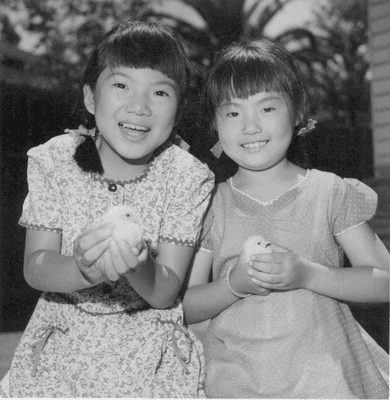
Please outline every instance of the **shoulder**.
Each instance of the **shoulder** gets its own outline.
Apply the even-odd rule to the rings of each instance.
[[[359,180],[354,178],[343,178],[333,173],[314,169],[311,170],[312,184],[317,186],[318,192],[327,193],[335,198],[345,199],[349,198],[353,199],[354,198],[371,202],[377,202],[377,195],[375,191],[367,185]]]
[[[162,152],[158,158],[158,163],[163,164],[167,168],[175,171],[181,174],[191,175],[206,178],[213,179],[214,175],[206,164],[202,163],[201,161],[191,154],[185,150],[175,145],[171,145],[166,149]]]
[[[229,180],[225,182],[222,182],[216,185],[213,190],[211,200],[211,209],[212,207],[214,213],[222,213],[226,206],[225,204],[228,203],[231,196],[232,189]]]
[[[53,137],[43,144],[32,148],[27,152],[28,157],[34,159],[43,161],[47,161],[51,160],[54,162],[68,158],[73,157],[74,152],[79,142],[78,138],[69,134],[64,134],[57,136]]]

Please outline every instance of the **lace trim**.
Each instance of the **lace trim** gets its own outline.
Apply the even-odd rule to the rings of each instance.
[[[237,192],[253,200],[254,201],[263,205],[270,205],[288,193],[292,191],[299,186],[305,182],[309,177],[311,173],[311,170],[307,170],[305,177],[300,181],[292,187],[285,192],[273,199],[268,201],[262,201],[253,197],[238,189],[234,187],[232,179],[233,177],[229,178],[229,183],[232,189]]]
[[[211,254],[215,253],[212,251],[214,250],[211,250],[201,246],[200,249],[201,250]]]
[[[163,237],[165,236],[160,236],[159,239],[159,241],[172,244],[184,246],[189,247],[194,247],[195,245],[195,241],[193,240],[184,240],[173,238]]]
[[[362,225],[368,221],[363,221],[353,226],[346,229],[341,232],[333,234],[333,236],[337,236],[341,235],[345,233]]]
[[[45,226],[41,225],[30,224],[22,222],[19,222],[19,225],[26,228],[36,230],[42,231],[46,231],[58,233],[62,234],[62,229],[60,228],[49,228]]]

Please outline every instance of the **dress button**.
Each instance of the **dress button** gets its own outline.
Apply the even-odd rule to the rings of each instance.
[[[117,185],[115,183],[111,183],[110,185],[109,183],[108,190],[112,192],[116,192],[117,190]]]

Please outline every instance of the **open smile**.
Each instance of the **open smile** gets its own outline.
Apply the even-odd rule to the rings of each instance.
[[[269,141],[270,140],[261,140],[263,141],[259,141],[243,144],[241,146],[247,149],[258,149],[265,146]]]
[[[122,122],[118,124],[120,128],[124,129],[125,130],[132,134],[142,134],[147,132],[151,130],[147,127],[135,125],[130,123],[122,123]]]

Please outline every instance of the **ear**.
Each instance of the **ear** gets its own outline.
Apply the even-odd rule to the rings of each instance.
[[[93,93],[89,85],[84,85],[83,89],[84,97],[84,103],[87,110],[93,115],[95,114],[94,94]]]

